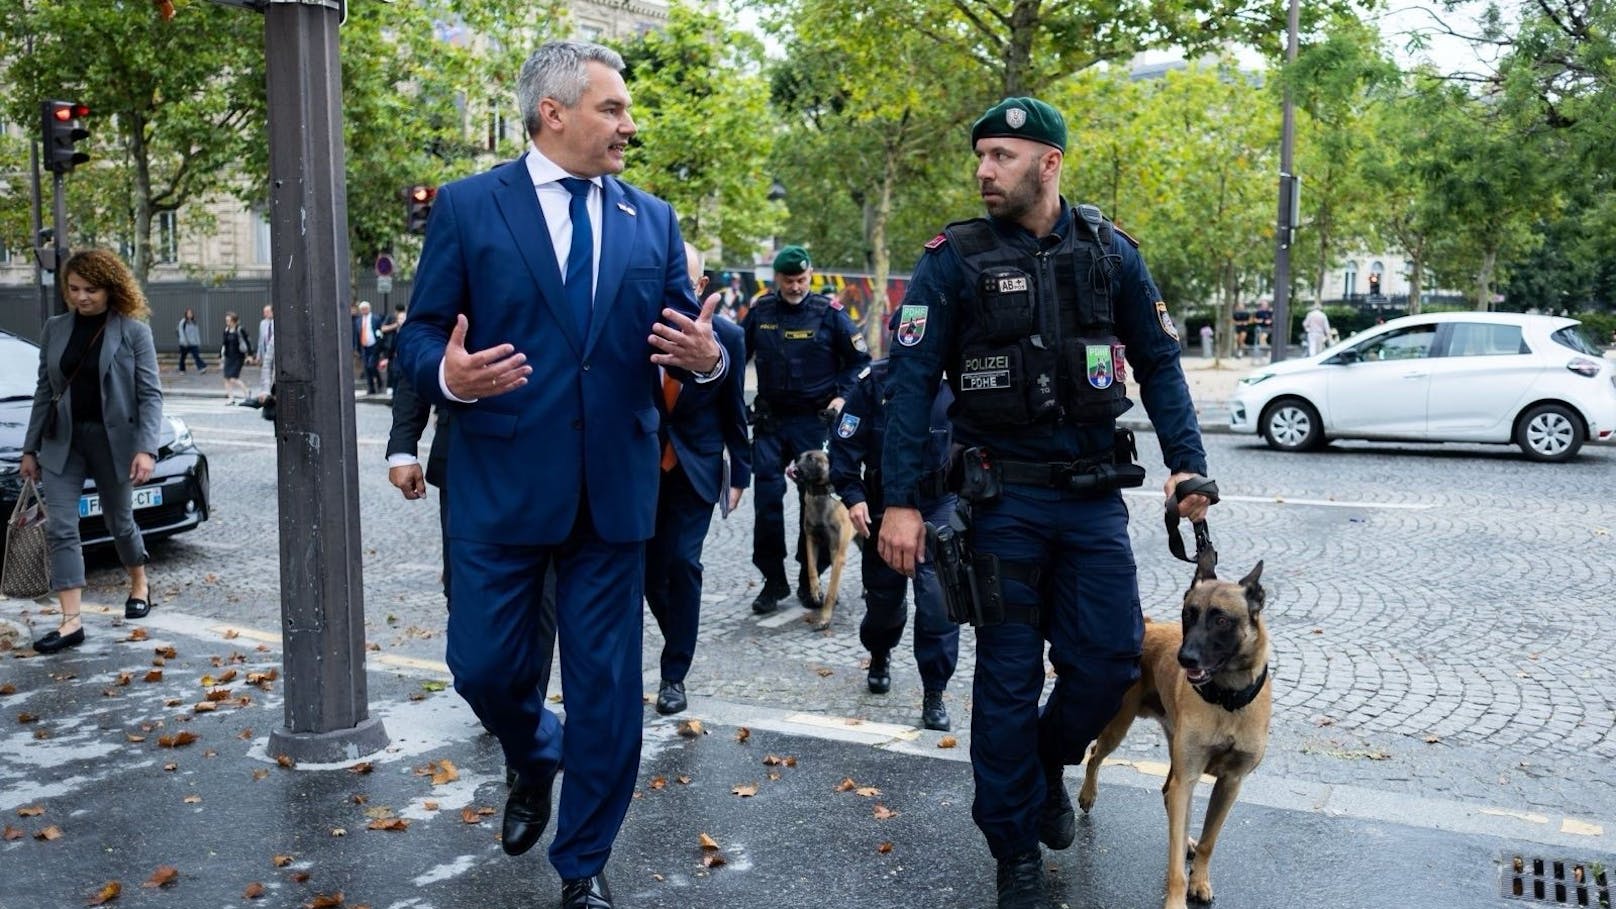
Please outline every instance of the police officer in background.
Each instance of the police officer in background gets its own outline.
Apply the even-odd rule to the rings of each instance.
[[[790,590],[786,580],[783,499],[786,490],[785,469],[801,452],[823,448],[828,437],[825,421],[839,411],[859,372],[870,360],[863,335],[849,317],[825,295],[810,292],[812,266],[806,249],[788,245],[774,258],[774,290],[755,301],[743,322],[747,360],[755,360],[757,379],[751,460],[756,490],[753,562],[763,574],[764,585],[751,607],[758,614],[772,613]],[[799,568],[798,598],[806,608],[818,608],[809,596],[804,569]],[[796,558],[802,564],[803,542],[799,527]]]
[[[860,641],[871,654],[866,684],[870,693],[883,694],[891,689],[890,655],[902,636],[907,617],[905,600],[909,580],[882,561],[873,539],[879,532],[882,511],[881,470],[886,421],[886,379],[889,361],[881,358],[863,369],[844,406],[829,440],[830,479],[857,529],[871,540],[863,546],[861,568],[867,610],[860,626]],[[914,654],[923,689],[922,724],[926,729],[949,731],[950,718],[942,698],[958,662],[959,629],[947,616],[936,574],[930,564],[918,565],[914,578],[915,608]],[[950,426],[947,413],[954,400],[950,387],[942,383],[932,405],[917,504],[926,520],[947,524],[955,509],[955,497],[944,486],[944,475],[950,453]]]
[[[932,393],[945,370],[958,399],[953,414],[960,494],[974,522],[967,532],[979,593],[1003,596],[977,616],[971,755],[976,788],[972,814],[998,863],[998,905],[1003,909],[1044,909],[1048,906],[1039,843],[1063,850],[1075,839],[1075,817],[1062,777],[1063,765],[1078,763],[1137,675],[1143,623],[1121,487],[1143,483],[1144,469],[1132,463],[1132,438],[1114,422],[1131,404],[1124,395],[1123,369],[1133,367],[1170,472],[1167,488],[1206,472],[1206,458],[1179,358],[1178,334],[1134,243],[1091,206],[1070,207],[1059,190],[1067,128],[1061,115],[1043,101],[1006,98],[972,125],[979,191],[989,217],[952,224],[927,244],[902,304],[887,384],[890,396],[883,483],[886,504],[879,552],[898,571],[912,576],[925,554],[921,483]],[[1046,705],[1040,710],[1045,639],[1058,678]],[[1210,502],[1194,494],[1178,505],[1180,514],[1199,520]]]

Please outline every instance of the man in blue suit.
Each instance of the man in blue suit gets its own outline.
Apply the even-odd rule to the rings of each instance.
[[[562,879],[563,909],[611,909],[603,870],[634,790],[641,730],[641,658],[644,549],[655,523],[660,419],[655,392],[665,367],[695,401],[713,398],[729,364],[687,280],[679,225],[667,203],[615,179],[634,127],[619,54],[596,44],[549,41],[527,58],[517,81],[517,101],[532,143],[523,158],[440,188],[434,204],[398,357],[419,394],[454,411],[449,433],[451,600],[447,654],[457,690],[499,740],[518,778],[506,803],[502,838],[505,851],[516,856],[532,848],[549,821],[553,780],[566,767],[550,861]],[[557,615],[563,690],[579,695],[568,700],[565,731],[538,691],[537,588],[552,558],[557,576]]]
[[[725,515],[736,507],[750,480],[750,453],[744,401],[744,371],[735,368],[724,378],[716,406],[687,398],[680,383],[669,374],[660,386],[664,402],[662,474],[658,495],[656,531],[646,551],[646,600],[665,640],[660,659],[660,683],[655,709],[664,716],[686,710],[685,679],[690,668],[697,639],[703,572],[701,554],[715,505],[725,496]],[[739,326],[726,318],[714,318],[714,328],[732,364],[744,362],[744,335]],[[707,285],[699,252],[687,242],[685,252],[692,284],[699,298]]]

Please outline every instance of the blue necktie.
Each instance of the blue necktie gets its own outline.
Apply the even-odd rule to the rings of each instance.
[[[593,239],[587,204],[591,182],[585,179],[566,177],[560,181],[572,195],[569,212],[572,226],[571,244],[567,261],[564,289],[566,299],[582,335],[588,337],[592,310],[593,252]]]

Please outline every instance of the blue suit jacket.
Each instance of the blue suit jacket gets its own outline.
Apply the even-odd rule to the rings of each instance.
[[[673,211],[665,202],[608,176],[604,177],[601,250],[592,322],[587,338],[581,335],[563,297],[563,276],[524,160],[520,159],[438,189],[397,357],[420,396],[454,411],[449,433],[450,538],[520,545],[556,545],[568,538],[581,504],[589,509],[597,534],[608,543],[643,541],[653,535],[659,466],[658,368],[648,359],[655,352],[647,340],[666,306],[695,317],[699,312],[686,271],[682,239]],[[439,386],[439,369],[448,337],[461,313],[468,317],[467,350],[475,351],[510,342],[533,369],[526,385],[512,393],[464,405],[446,401]],[[695,384],[684,370],[675,370],[694,401],[710,397],[722,381]]]
[[[695,492],[707,503],[716,503],[727,491],[723,474],[723,460],[727,451],[730,468],[727,486],[744,489],[750,485],[751,459],[744,400],[744,370],[735,366],[745,362],[744,334],[738,325],[724,317],[714,317],[714,330],[726,351],[732,369],[719,381],[716,401],[687,395],[688,383],[681,391],[670,414],[666,416],[667,434]]]

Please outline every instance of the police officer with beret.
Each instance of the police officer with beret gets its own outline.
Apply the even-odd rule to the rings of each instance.
[[[1063,765],[1078,763],[1137,675],[1143,624],[1121,488],[1143,483],[1144,469],[1133,463],[1132,437],[1114,423],[1131,404],[1125,396],[1125,369],[1133,369],[1170,473],[1167,489],[1206,472],[1206,458],[1180,362],[1178,334],[1134,242],[1089,206],[1070,206],[1059,191],[1067,127],[1057,110],[1034,98],[1016,97],[993,106],[972,127],[979,191],[989,217],[951,224],[927,245],[901,307],[887,384],[891,396],[883,462],[886,508],[879,543],[881,555],[898,571],[912,575],[926,554],[919,484],[933,390],[944,372],[955,392],[954,440],[961,453],[950,469],[972,523],[965,535],[975,576],[977,661],[973,693],[971,757],[976,786],[972,815],[998,862],[998,905],[1003,909],[1044,909],[1048,906],[1039,843],[1063,850],[1076,837],[1074,812],[1062,779]],[[1045,640],[1059,679],[1041,711]],[[1181,515],[1200,520],[1210,502],[1191,494],[1178,505]]]
[[[755,301],[743,323],[747,359],[755,359],[757,378],[753,428],[752,460],[755,485],[753,562],[763,574],[765,584],[751,606],[758,614],[772,613],[790,590],[786,580],[783,499],[786,488],[784,468],[803,452],[824,447],[828,436],[824,420],[839,411],[859,372],[870,360],[863,334],[846,314],[825,295],[809,292],[813,269],[806,250],[795,245],[783,248],[774,259],[774,290]],[[798,597],[806,608],[818,608],[807,592],[806,578],[799,568]],[[799,528],[796,560],[803,562],[803,542]]]
[[[879,532],[882,511],[881,468],[886,422],[886,379],[889,361],[883,357],[863,369],[837,420],[829,442],[830,480],[860,534],[874,538]],[[918,565],[913,581],[915,605],[914,655],[923,686],[922,726],[943,732],[950,729],[951,721],[942,699],[958,662],[959,628],[947,616],[935,572],[929,564]],[[890,655],[901,639],[907,617],[905,594],[910,581],[882,560],[873,541],[864,545],[860,565],[867,609],[859,630],[861,642],[870,654],[866,685],[872,694],[886,694],[892,686]],[[927,520],[947,523],[956,506],[954,495],[945,489],[944,476],[950,453],[951,430],[947,413],[954,400],[951,388],[942,383],[932,404],[917,505]]]

